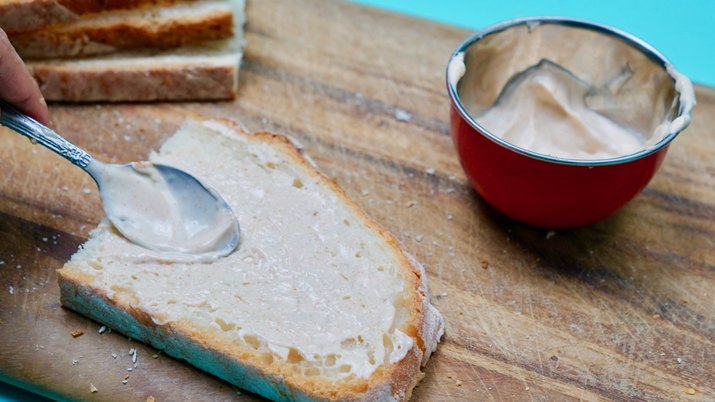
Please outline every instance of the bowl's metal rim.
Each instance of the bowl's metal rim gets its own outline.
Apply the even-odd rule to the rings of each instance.
[[[674,69],[669,60],[645,41],[629,33],[607,25],[582,19],[556,16],[535,16],[513,19],[496,24],[474,33],[461,43],[451,55],[447,64],[446,83],[452,104],[456,107],[461,117],[476,130],[498,144],[522,155],[547,162],[568,165],[593,167],[628,163],[648,156],[658,152],[667,147],[670,143],[682,130],[670,132],[655,144],[638,152],[614,158],[592,160],[561,158],[535,152],[515,145],[493,134],[478,123],[465,109],[455,87],[450,80],[449,73],[449,65],[456,56],[484,37],[521,25],[531,26],[545,24],[559,24],[594,30],[620,39],[635,47],[648,57],[656,62],[666,70],[669,66]],[[681,104],[676,118],[683,115],[683,108]]]

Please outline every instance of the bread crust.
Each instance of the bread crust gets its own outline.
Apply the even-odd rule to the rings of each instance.
[[[8,0],[0,3],[0,28],[10,33],[32,30],[49,25],[65,23],[78,20],[83,15],[113,9],[121,9],[134,8],[148,5],[165,4],[173,3],[178,0]]]
[[[154,18],[154,8],[123,18],[115,18],[103,23],[85,24],[86,20],[9,34],[9,38],[19,55],[26,60],[37,59],[67,58],[105,54],[128,49],[146,48],[169,49],[201,42],[228,38],[233,35],[233,17],[231,8],[208,10],[198,10],[194,13],[177,18]]]
[[[58,3],[79,15],[83,15],[110,10],[135,8],[152,5],[160,5],[172,4],[181,1],[194,1],[192,0],[57,0]]]
[[[85,102],[100,101],[162,101],[171,100],[176,101],[199,100],[229,100],[235,98],[238,85],[240,54],[237,54],[235,60],[221,64],[195,62],[189,61],[182,63],[157,63],[151,66],[133,67],[130,59],[122,65],[113,65],[108,62],[103,66],[81,66],[72,62],[56,63],[30,62],[26,65],[37,82],[46,100],[53,101]]]
[[[229,346],[210,333],[194,331],[188,323],[175,322],[162,326],[156,324],[147,313],[134,307],[131,296],[116,293],[111,299],[100,289],[91,286],[92,277],[73,269],[71,261],[58,271],[63,305],[139,340],[149,343],[173,356],[187,360],[198,367],[238,386],[276,401],[406,401],[423,375],[421,370],[444,332],[443,318],[430,303],[423,269],[405,252],[395,238],[371,219],[336,183],[319,172],[302,154],[302,150],[285,136],[269,133],[249,134],[242,130],[240,124],[228,120],[212,119],[204,122],[214,128],[218,125],[231,135],[240,135],[255,141],[262,141],[271,144],[304,171],[319,180],[338,196],[364,224],[385,240],[399,260],[402,274],[409,292],[410,320],[400,329],[415,340],[412,348],[399,362],[378,368],[369,379],[360,379],[331,383],[326,380],[308,382],[285,367],[263,362],[257,354],[233,344]]]

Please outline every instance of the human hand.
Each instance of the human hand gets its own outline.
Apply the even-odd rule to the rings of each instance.
[[[24,112],[41,122],[46,124],[48,120],[49,116],[48,108],[36,82],[32,77],[21,59],[11,44],[5,32],[0,28],[0,98],[12,104]]]

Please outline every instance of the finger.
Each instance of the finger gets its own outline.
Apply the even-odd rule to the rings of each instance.
[[[7,36],[4,31],[0,28],[0,97],[41,122],[46,123],[49,116],[47,106],[37,84],[30,74],[27,68],[12,46]]]

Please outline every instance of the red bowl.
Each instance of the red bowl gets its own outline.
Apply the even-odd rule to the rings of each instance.
[[[456,83],[448,69],[447,86],[451,101],[450,121],[452,138],[462,165],[470,182],[481,197],[499,211],[518,221],[546,228],[572,228],[594,223],[611,215],[639,194],[655,174],[665,157],[669,143],[688,125],[693,101],[689,104],[678,97],[677,112],[682,124],[655,144],[637,153],[616,158],[599,160],[577,160],[561,159],[520,148],[504,140],[485,129],[466,110],[460,98]],[[559,24],[575,29],[586,29],[621,40],[644,54],[673,76],[674,69],[666,59],[643,41],[621,31],[586,21],[551,17],[539,17],[509,21],[476,33],[457,48],[450,61],[490,35],[524,25],[531,29],[536,24]],[[674,78],[673,83],[676,95],[693,89],[676,83]],[[465,69],[471,68],[468,62]]]

